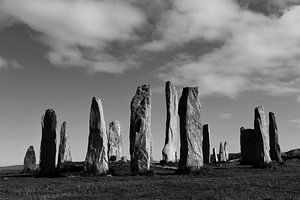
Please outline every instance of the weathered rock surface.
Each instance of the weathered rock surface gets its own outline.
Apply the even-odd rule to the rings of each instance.
[[[68,135],[68,132],[69,128],[67,127],[67,123],[64,121],[61,126],[60,135],[60,142],[59,147],[58,158],[57,167],[59,171],[62,168],[65,163],[72,162],[72,158],[71,153],[70,143]]]
[[[203,160],[204,164],[208,164],[210,161],[210,146],[209,131],[210,133],[208,124],[204,124],[206,125],[203,125],[203,142],[202,146],[203,156]]]
[[[213,150],[212,159],[211,159],[213,163],[218,163],[218,156],[216,152],[216,150],[214,147]]]
[[[101,175],[105,174],[109,171],[108,162],[108,142],[105,122],[102,103],[100,99],[101,98],[93,97],[91,107],[89,125],[90,126],[89,131],[88,148],[85,163],[85,172],[90,174]]]
[[[55,175],[56,171],[55,165],[56,159],[55,160],[56,154],[56,132],[57,120],[56,115],[54,110],[50,109],[49,109],[47,110],[46,110],[45,114],[42,118],[42,136],[40,150],[40,162],[39,166],[40,170],[39,172],[39,176],[51,176]]]
[[[108,150],[109,160],[112,161],[118,161],[121,159],[122,153],[122,130],[121,123],[117,120],[110,123],[109,124],[109,131],[108,142],[109,152]]]
[[[258,163],[267,163],[271,162],[270,154],[269,153],[270,149],[269,140],[269,136],[267,127],[267,123],[265,114],[263,106],[262,106],[255,108],[254,127],[254,129],[257,135],[257,147]]]
[[[141,174],[146,173],[150,170],[151,150],[151,137],[152,139],[151,132],[151,92],[150,85],[143,85],[138,87],[136,93],[131,102],[131,107],[130,130],[130,146],[131,166],[131,170],[132,174]]]
[[[278,130],[275,115],[274,113],[270,112],[269,115],[269,131],[270,149],[270,154],[271,160],[282,163],[281,153],[278,136]]]
[[[166,127],[165,144],[162,153],[163,160],[167,162],[175,162],[176,160],[175,156],[176,150],[177,127],[178,106],[178,95],[175,87],[173,86],[172,85],[170,81],[167,81],[165,87],[166,104],[167,112]]]
[[[224,147],[225,161],[228,161],[229,159],[229,153],[228,144],[225,140]]]
[[[201,112],[202,110],[200,100],[200,93],[198,87],[184,87],[182,93],[179,103],[180,130],[181,145],[180,148],[180,153],[179,170],[185,170],[187,169],[191,171],[195,171],[201,168],[203,165],[202,140],[203,140]]]
[[[128,162],[128,160],[126,156],[122,156],[121,159],[122,162]]]
[[[36,168],[36,158],[35,151],[33,146],[29,146],[26,152],[26,154],[24,158],[24,167],[23,171],[26,173],[31,172],[35,172]]]
[[[241,164],[252,164],[257,162],[256,145],[256,138],[257,136],[254,130],[255,129],[246,129],[243,127],[241,127],[240,132],[240,136],[241,154]]]
[[[226,158],[224,150],[224,146],[222,142],[220,142],[219,151],[219,162],[226,162]]]

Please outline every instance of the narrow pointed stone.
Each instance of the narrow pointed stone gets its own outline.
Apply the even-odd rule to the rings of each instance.
[[[35,172],[36,168],[36,158],[35,151],[33,146],[29,146],[26,152],[26,154],[24,158],[24,167],[23,171],[26,173]]]
[[[150,170],[151,150],[151,137],[152,139],[151,132],[151,92],[150,85],[143,85],[138,87],[136,93],[131,102],[131,107],[130,130],[130,146],[131,166],[131,170],[132,174],[141,174],[146,173]]]
[[[271,162],[270,154],[269,153],[270,149],[269,140],[269,136],[267,127],[267,123],[265,114],[263,106],[262,106],[255,108],[254,127],[255,132],[257,136],[257,149],[256,147],[258,158],[257,163],[267,163]]]
[[[179,170],[185,171],[186,169],[190,171],[195,171],[201,168],[203,165],[202,140],[203,140],[202,125],[202,120],[201,111],[202,111],[200,99],[200,92],[198,87],[187,87],[183,88],[182,95],[179,102],[180,131],[181,144],[180,149],[180,153]]]
[[[222,142],[220,142],[219,151],[219,162],[226,162],[225,152],[224,151],[224,147]]]
[[[178,95],[175,87],[173,86],[172,85],[170,81],[167,81],[165,87],[166,104],[167,112],[166,126],[165,139],[165,143],[164,147],[162,151],[163,160],[167,162],[175,162],[176,160],[175,156],[176,150],[177,127],[178,106]]]
[[[270,155],[271,159],[277,162],[282,162],[281,153],[278,136],[278,130],[275,115],[274,113],[270,112],[269,115],[269,130],[270,148]]]
[[[217,149],[213,148],[212,161],[214,163],[218,163],[218,156],[216,152],[216,150]]]
[[[121,123],[117,120],[110,123],[109,124],[109,137],[108,141],[109,149],[108,156],[109,154],[109,160],[114,161],[118,161],[121,159],[122,155],[122,130]]]
[[[67,127],[67,123],[64,121],[61,126],[60,135],[60,140],[58,156],[58,161],[57,166],[58,170],[62,169],[64,164],[70,162],[72,162],[71,151],[70,147],[70,143],[68,135],[68,132],[69,128]]]
[[[89,131],[88,148],[85,163],[85,169],[86,173],[98,175],[102,175],[107,173],[109,169],[108,164],[108,142],[106,129],[104,116],[102,103],[100,99],[101,98],[93,97],[91,107],[89,125],[90,126]]]
[[[209,134],[210,136],[209,131],[210,133],[208,124],[204,124],[206,125],[203,125],[203,143],[202,147],[203,151],[203,158],[204,164],[206,164],[210,163],[210,143]]]
[[[229,159],[229,153],[228,144],[225,140],[224,147],[225,161],[228,161]]]
[[[46,110],[45,114],[42,118],[42,136],[40,150],[40,162],[39,166],[40,170],[39,172],[39,176],[51,176],[55,175],[56,171],[55,164],[56,158],[55,160],[56,154],[56,132],[57,120],[56,115],[54,110],[50,109]]]

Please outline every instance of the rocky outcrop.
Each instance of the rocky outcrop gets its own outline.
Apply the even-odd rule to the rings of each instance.
[[[202,119],[201,112],[202,110],[200,100],[200,92],[198,87],[187,87],[183,88],[182,95],[179,102],[180,131],[181,144],[180,149],[180,153],[179,170],[184,170],[195,171],[201,168],[203,165],[202,140],[203,140],[202,125]]]
[[[107,173],[109,169],[108,164],[108,142],[105,122],[102,104],[101,99],[93,96],[90,113],[89,127],[89,131],[88,148],[85,163],[85,172],[90,174],[99,175],[103,175]]]
[[[131,166],[131,170],[132,174],[143,174],[148,172],[150,168],[151,152],[151,96],[151,92],[150,85],[143,85],[138,87],[136,93],[131,102],[131,107],[130,130],[130,146]]]
[[[173,86],[172,85],[170,81],[167,81],[165,87],[166,105],[167,111],[166,128],[165,143],[164,147],[162,151],[163,160],[167,162],[175,162],[176,160],[175,156],[176,150],[177,127],[178,106],[178,95],[175,87]]]
[[[56,115],[54,110],[50,109],[49,109],[47,110],[46,110],[45,114],[42,118],[42,136],[40,148],[40,162],[39,166],[40,170],[39,172],[39,176],[51,176],[55,175],[56,171],[55,163],[56,161],[55,156],[56,158],[56,132],[57,120]]]
[[[68,135],[68,132],[69,128],[67,127],[67,123],[64,121],[61,126],[60,135],[60,142],[59,146],[58,159],[57,166],[58,170],[62,169],[64,164],[70,162],[72,162],[71,151],[70,147],[70,143]]]
[[[26,152],[26,154],[24,158],[24,167],[23,172],[27,173],[34,172],[35,172],[36,168],[36,158],[35,151],[33,146],[29,146]]]
[[[225,140],[224,147],[225,161],[228,161],[229,159],[229,153],[228,144]]]
[[[122,132],[121,123],[118,121],[114,121],[110,123],[109,124],[109,129],[108,142],[108,146],[109,150],[108,152],[109,160],[112,161],[118,161],[121,159],[122,153]]]
[[[203,156],[203,160],[204,164],[208,164],[210,161],[210,146],[209,131],[210,133],[208,124],[204,124],[206,125],[203,125],[203,139],[202,146]]]
[[[217,149],[213,148],[213,152],[212,157],[211,159],[212,163],[218,163],[218,156],[216,152],[216,150]]]
[[[269,130],[270,150],[270,154],[271,160],[282,163],[281,153],[278,136],[278,130],[275,115],[274,113],[270,112],[269,115]]]
[[[226,162],[226,158],[224,150],[224,147],[222,142],[220,142],[219,151],[219,162]]]
[[[271,162],[270,154],[269,153],[270,149],[269,140],[269,136],[267,127],[267,123],[265,114],[263,106],[262,106],[255,108],[254,127],[255,132],[257,135],[257,150],[258,160],[256,160],[260,163],[267,163]]]

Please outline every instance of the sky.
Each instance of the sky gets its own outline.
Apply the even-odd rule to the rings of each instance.
[[[122,122],[123,153],[129,157],[129,136],[130,102],[135,93],[137,86],[150,83],[152,91],[152,116],[153,154],[155,160],[160,160],[165,136],[166,107],[164,91],[165,82],[169,80],[175,85],[180,97],[182,87],[196,86],[200,88],[201,101],[203,110],[202,117],[203,124],[209,123],[211,147],[218,148],[220,142],[228,141],[230,152],[240,152],[240,127],[253,128],[254,108],[263,104],[268,120],[268,112],[274,112],[277,119],[281,149],[285,151],[300,147],[300,19],[300,0],[278,0],[274,1],[252,0],[96,0],[25,0],[0,0],[0,166],[22,164],[27,148],[34,144],[38,160],[41,137],[41,117],[48,108],[55,109],[57,116],[57,141],[62,122],[67,120],[73,161],[83,161],[86,155],[89,129],[89,115],[92,96],[100,97],[103,104],[106,126],[115,119]]]

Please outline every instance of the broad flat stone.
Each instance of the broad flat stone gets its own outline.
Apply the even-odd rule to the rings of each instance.
[[[200,100],[200,92],[198,87],[187,87],[183,88],[182,95],[179,102],[180,131],[181,143],[180,149],[180,153],[179,170],[185,170],[187,169],[191,171],[195,171],[201,168],[203,165],[202,140],[203,140],[202,125],[202,119],[201,112],[202,110]]]
[[[210,133],[208,124],[204,124],[206,125],[203,125],[203,142],[202,146],[203,154],[203,158],[204,164],[206,164],[210,163],[210,143],[209,134],[210,136],[209,131]]]
[[[166,125],[165,140],[165,144],[162,151],[163,160],[167,162],[175,162],[176,160],[175,154],[176,152],[176,146],[177,130],[177,126],[178,106],[178,95],[175,87],[171,85],[173,84],[169,81],[165,83],[165,90],[167,114]]]
[[[109,151],[108,153],[110,162],[111,161],[118,161],[121,159],[122,153],[122,130],[121,123],[117,120],[110,123],[109,124],[109,138],[108,140]]]
[[[36,158],[35,151],[33,146],[29,146],[26,152],[26,154],[24,158],[24,167],[23,171],[26,173],[35,172],[36,168]]]
[[[150,170],[151,152],[151,140],[152,136],[151,135],[151,92],[150,85],[143,85],[138,87],[136,93],[131,102],[131,107],[130,130],[130,146],[131,166],[131,170],[132,174],[142,174],[146,173]]]
[[[105,122],[102,103],[100,98],[93,97],[91,107],[89,124],[90,130],[88,142],[88,148],[85,163],[85,172],[90,174],[101,175],[105,174],[109,171],[108,162],[108,142]]]
[[[40,150],[40,162],[39,166],[40,170],[39,172],[39,176],[51,176],[55,175],[56,171],[55,163],[56,161],[56,132],[57,120],[56,115],[54,110],[50,109],[49,109],[47,110],[46,110],[45,114],[42,118],[42,136]]]
[[[60,135],[60,140],[58,156],[58,161],[57,166],[58,170],[62,169],[64,164],[70,162],[72,162],[72,158],[71,153],[70,143],[68,133],[69,128],[68,127],[66,122],[64,121],[61,126]]]
[[[279,143],[278,134],[278,130],[275,115],[274,113],[270,112],[269,115],[269,130],[270,148],[270,156],[273,161],[280,162],[281,164],[282,160],[281,155],[281,151]]]
[[[258,156],[256,153],[256,138],[257,136],[254,130],[255,129],[246,129],[243,127],[241,127],[240,132],[240,137],[241,155],[241,159],[240,163],[243,164],[252,164],[257,162]]]

